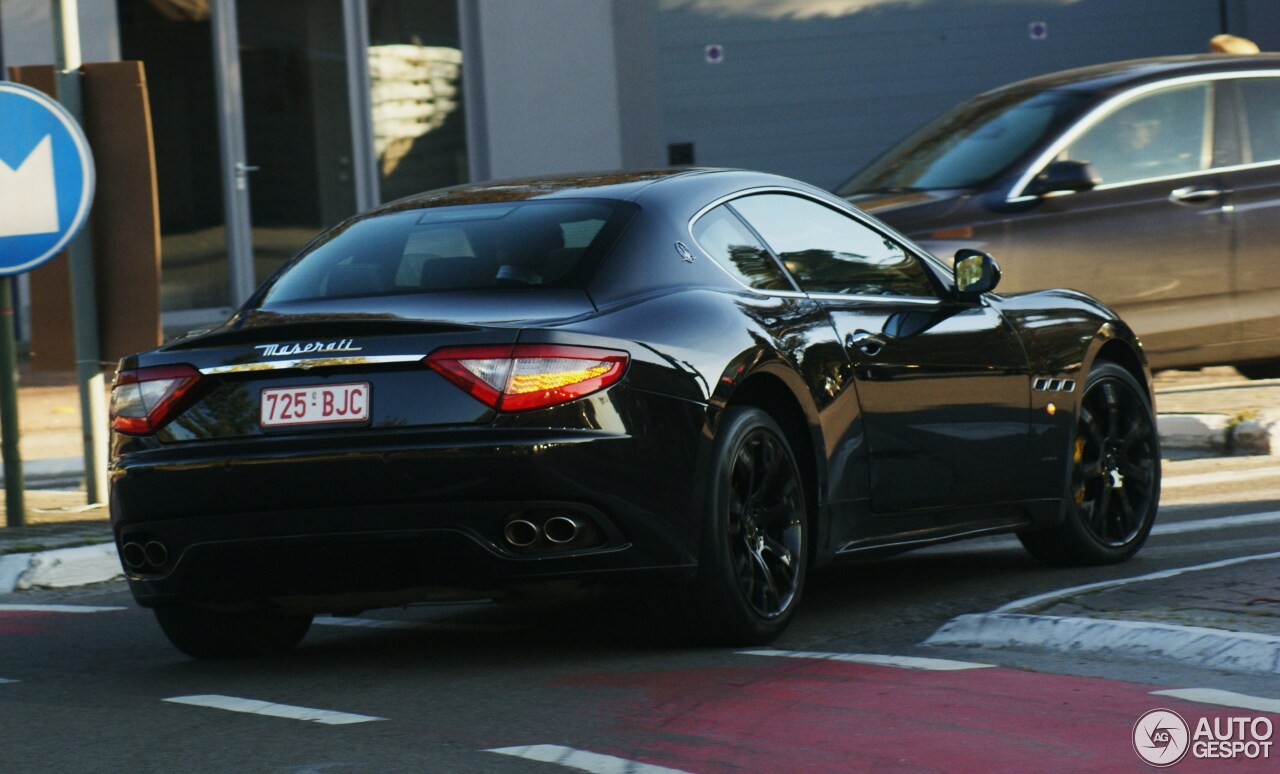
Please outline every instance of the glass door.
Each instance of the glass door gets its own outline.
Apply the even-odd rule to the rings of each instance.
[[[357,211],[353,166],[353,145],[343,4],[341,0],[249,0],[237,3],[238,54],[246,154],[235,174],[247,176],[252,250],[252,277],[255,287],[319,232]]]
[[[222,192],[223,160],[219,150],[219,105],[211,14],[207,5],[156,0],[119,0],[118,7],[122,58],[144,61],[149,92],[158,181],[162,255],[161,306],[170,333],[198,326],[231,306],[228,259],[228,226]]]

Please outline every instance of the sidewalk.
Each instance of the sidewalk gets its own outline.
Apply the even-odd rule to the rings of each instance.
[[[924,645],[1000,648],[1027,648],[1082,655],[1093,653],[1122,658],[1174,662],[1195,667],[1280,676],[1280,551],[1068,589],[1051,594],[1020,600],[988,613],[962,615],[946,624],[925,641]]]

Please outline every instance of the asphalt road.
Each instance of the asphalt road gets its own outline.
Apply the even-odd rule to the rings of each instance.
[[[663,647],[650,642],[636,602],[624,597],[542,604],[453,604],[363,614],[357,621],[319,619],[299,650],[288,658],[223,662],[190,661],[169,646],[148,612],[134,606],[122,582],[62,591],[34,591],[0,597],[0,771],[325,771],[659,771],[658,767],[691,772],[913,770],[1144,770],[1131,745],[1133,723],[1146,711],[1171,704],[1151,691],[1173,688],[1214,688],[1280,700],[1280,682],[1254,676],[1118,657],[964,648],[924,648],[919,643],[956,615],[988,611],[1020,597],[1074,585],[1280,549],[1280,531],[1273,525],[1218,527],[1154,537],[1127,565],[1088,569],[1051,568],[1033,562],[1010,537],[935,547],[887,560],[850,565],[813,575],[798,619],[774,648],[780,651],[943,659],[986,668],[905,668],[900,664],[752,655],[729,649]],[[1280,510],[1280,458],[1184,459],[1167,465],[1161,524]],[[1182,761],[1178,770],[1273,771],[1280,752],[1267,761]],[[5,607],[66,605],[71,612]],[[1253,714],[1222,708],[1219,716]]]

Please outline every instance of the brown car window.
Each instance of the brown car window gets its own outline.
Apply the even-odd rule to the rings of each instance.
[[[733,200],[732,205],[756,230],[781,258],[785,267],[802,290],[811,292],[868,295],[900,295],[918,297],[935,297],[935,291],[921,260],[896,242],[852,217],[805,198],[782,194],[756,194]]]
[[[1062,154],[1065,159],[1090,162],[1104,184],[1114,184],[1189,173],[1208,168],[1211,161],[1211,145],[1208,141],[1210,87],[1206,82],[1168,88],[1142,96],[1117,108],[1074,141]]]
[[[1244,109],[1246,146],[1245,163],[1258,163],[1280,160],[1280,78],[1244,78],[1237,81],[1242,104]]]

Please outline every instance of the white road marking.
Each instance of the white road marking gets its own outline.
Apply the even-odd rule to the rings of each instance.
[[[1152,695],[1168,696],[1193,702],[1247,709],[1262,712],[1280,714],[1280,700],[1256,697],[1224,690],[1215,689],[1195,688],[1197,689],[1179,689],[1152,691]]]
[[[1162,479],[1161,484],[1162,489],[1178,488],[1240,482],[1256,479],[1280,477],[1280,466],[1269,466],[1235,471],[1223,471],[1175,476]]]
[[[1152,530],[1152,535],[1169,535],[1227,528],[1251,526],[1276,523],[1280,522],[1280,512],[1266,512],[1262,513],[1164,523],[1156,524]]]
[[[442,622],[426,622],[383,619],[327,616],[320,616],[314,619],[313,624],[343,627],[380,629],[479,632],[493,633],[515,631],[519,627],[491,624],[478,624]]]
[[[1198,565],[1169,569],[1134,577],[1098,582],[1065,588],[1013,601],[995,609],[993,613],[1016,613],[1046,607],[1052,603],[1083,593],[1112,588],[1129,584],[1175,577],[1185,573],[1222,568],[1253,561],[1275,559],[1280,558],[1280,551],[1263,554],[1232,558]]]
[[[590,752],[560,745],[540,744],[541,745],[522,746],[488,749],[483,751],[536,761],[555,764],[595,774],[687,774],[682,771],[603,754]]]
[[[111,606],[63,605],[4,604],[0,604],[0,612],[41,612],[64,613],[92,613],[125,610],[125,607]]]
[[[1067,653],[1105,652],[1128,657],[1158,657],[1202,667],[1280,675],[1280,637],[1268,635],[1162,623],[1110,619],[997,613],[961,615],[944,625],[923,643],[928,646],[1032,647]]]
[[[273,703],[264,701],[219,695],[192,695],[162,699],[166,702],[219,709],[230,711],[313,722],[329,725],[342,725],[382,720],[386,718]]]
[[[15,683],[19,682],[18,680],[12,679],[0,678],[0,684],[4,684]]]
[[[939,659],[903,656],[891,656],[870,654],[814,652],[762,649],[756,650],[739,651],[739,655],[748,655],[795,658],[815,659],[898,667],[910,669],[936,671],[951,671],[986,668],[991,668],[995,665],[988,664]]]

